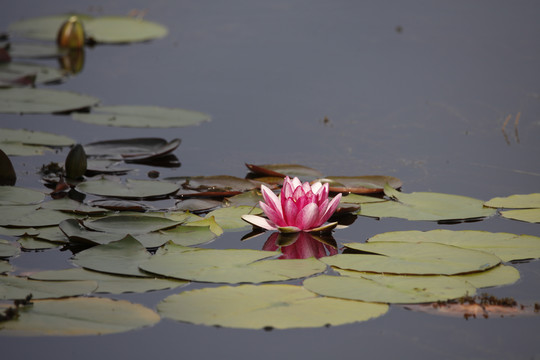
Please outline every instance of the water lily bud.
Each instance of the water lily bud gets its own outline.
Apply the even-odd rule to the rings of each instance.
[[[83,48],[85,43],[85,35],[83,26],[81,22],[77,16],[71,16],[67,21],[63,23],[58,32],[57,37],[57,46],[64,48],[76,49]]]
[[[16,175],[12,164],[10,160],[6,154],[0,149],[0,185],[6,185],[11,186],[15,185],[16,181]]]
[[[69,179],[77,179],[82,177],[86,171],[87,167],[87,157],[83,147],[79,144],[76,144],[70,151],[67,156],[65,163],[66,177]]]

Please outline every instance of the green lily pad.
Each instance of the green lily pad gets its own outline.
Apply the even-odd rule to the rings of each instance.
[[[330,191],[335,192],[354,193],[358,194],[375,193],[382,193],[386,185],[394,189],[400,188],[402,185],[402,181],[395,177],[379,175],[369,175],[367,176],[330,176],[318,180],[329,185]]]
[[[60,230],[59,226],[51,226],[49,227],[42,227],[37,229],[38,233],[36,234],[30,233],[25,235],[31,236],[37,239],[55,243],[69,243],[69,240],[64,233]],[[71,220],[78,221],[74,219],[68,219],[67,221]]]
[[[494,214],[496,210],[483,207],[483,201],[469,197],[446,194],[426,192],[417,192],[408,194],[402,193],[387,186],[384,194],[396,200],[383,202],[363,204],[361,208],[356,214],[360,215],[379,218],[388,217],[402,218],[410,220],[439,221],[454,221],[470,219],[477,219],[490,216]]]
[[[237,195],[228,198],[224,201],[226,205],[235,207],[240,206],[248,206],[253,207],[258,206],[259,202],[264,200],[260,191],[258,190],[250,190],[252,191],[247,191]]]
[[[416,243],[421,242],[438,243],[487,252],[495,255],[505,262],[517,260],[536,258],[540,258],[540,237],[527,235],[521,235],[506,233],[494,233],[483,231],[477,231],[465,230],[461,231],[443,230],[439,229],[425,232],[417,231],[404,231],[390,232],[379,234],[369,239],[367,243],[400,242]]]
[[[352,204],[354,205],[370,203],[375,203],[387,201],[384,199],[371,196],[355,194],[351,193],[347,195],[342,197],[340,202],[340,206],[347,206],[347,204]]]
[[[15,320],[3,322],[0,330],[0,334],[14,336],[71,336],[100,335],[123,332],[147,326],[151,326],[160,321],[160,317],[153,311],[139,304],[134,304],[124,300],[117,300],[106,298],[82,297],[51,300],[38,300],[20,309],[20,316]]]
[[[258,188],[260,188],[260,183],[258,182],[227,175],[218,175],[216,176],[200,176],[184,178],[185,180],[183,187],[199,191],[225,192],[228,191],[240,191],[242,192]]]
[[[96,246],[78,253],[73,257],[72,262],[77,265],[88,269],[107,273],[141,277],[150,277],[150,275],[139,270],[139,265],[149,260],[151,256],[146,250],[144,246],[140,244],[137,240],[130,236],[127,236],[121,240],[102,245]]]
[[[60,48],[55,44],[35,43],[30,43],[14,42],[10,44],[9,49],[9,53],[12,58],[49,58],[60,57],[67,54],[68,50]]]
[[[26,129],[8,129],[2,128],[0,132],[0,143],[19,143],[29,145],[42,145],[56,147],[70,146],[74,144],[74,140],[66,136],[46,132],[25,130]],[[1,95],[3,90],[0,90],[0,97]]]
[[[117,215],[109,216],[93,220],[89,220],[83,221],[83,225],[92,230],[120,234],[132,234],[130,235],[142,234],[174,227],[182,223],[161,217],[140,215]]]
[[[20,249],[16,246],[15,246],[8,241],[6,240],[0,239],[0,258],[6,258],[14,256],[19,254],[20,253]]]
[[[161,197],[175,193],[179,189],[178,185],[168,182],[152,180],[133,180],[127,179],[125,183],[121,183],[116,181],[105,179],[97,179],[99,180],[86,181],[81,183],[76,186],[77,191],[90,194],[109,197],[115,197],[133,199],[137,199],[157,197]]]
[[[10,143],[0,142],[0,149],[8,155],[15,156],[31,156],[42,155],[46,152],[52,151],[52,149],[48,147],[43,146],[27,145],[20,143]]]
[[[0,300],[7,300],[22,299],[31,293],[33,299],[57,298],[71,296],[89,294],[97,288],[97,283],[94,281],[74,281],[50,282],[35,280],[30,280],[26,278],[10,276],[0,276]]]
[[[81,268],[73,268],[71,269],[43,271],[30,275],[30,279],[49,281],[73,281],[92,280],[97,282],[98,286],[94,293],[110,293],[114,294],[127,293],[141,293],[151,291],[175,288],[188,284],[187,281],[169,279],[149,278],[138,278],[125,276],[121,276],[92,271]]]
[[[55,243],[43,240],[40,240],[32,237],[26,236],[22,236],[24,237],[20,237],[17,241],[23,249],[28,250],[46,250],[56,248],[62,245]]]
[[[97,215],[107,213],[106,209],[95,206],[90,206],[74,200],[64,197],[66,198],[57,199],[50,201],[44,203],[40,205],[40,208],[45,209],[50,209],[67,212],[71,212],[76,214],[80,214]]]
[[[280,254],[278,252],[274,252],[245,249],[230,249],[224,250],[187,248],[169,243],[164,251],[156,254],[151,260],[139,266],[142,270],[168,277],[195,281],[225,283],[256,283],[272,281],[282,281],[309,276],[324,271],[326,266],[314,258],[306,259],[269,260],[257,261]]]
[[[77,15],[85,30],[86,38],[98,43],[121,43],[145,41],[164,37],[168,32],[166,28],[159,24],[145,20],[128,17],[110,16],[105,16],[96,18],[85,15]],[[73,14],[63,14],[50,16],[38,17],[26,19],[10,24],[9,31],[23,37],[44,40],[55,41],[59,27]]]
[[[32,227],[40,227],[57,225],[65,219],[76,217],[76,215],[66,213],[54,210],[38,208],[38,205],[5,205],[0,207],[0,226]]]
[[[248,214],[257,215],[262,213],[262,210],[260,208],[256,208],[249,206],[238,206],[236,207],[226,207],[214,210],[208,213],[206,217],[214,217],[219,226],[225,230],[237,230],[249,228],[252,226],[246,222],[241,217]]]
[[[219,236],[211,230],[212,225],[202,226],[193,225],[193,222],[188,224],[182,225],[169,230],[160,231],[159,233],[163,236],[163,239],[169,240],[178,245],[187,246],[192,246],[201,244],[206,243],[213,240]],[[161,244],[163,244],[167,241],[165,241]]]
[[[0,80],[7,81],[14,80],[25,77],[32,76],[34,84],[41,84],[61,81],[65,76],[66,74],[60,70],[54,68],[41,65],[26,63],[19,63],[11,62],[9,63],[0,63]]]
[[[93,108],[91,113],[76,113],[72,114],[72,118],[79,121],[96,125],[100,125],[120,127],[164,128],[189,126],[198,125],[203,122],[210,121],[210,116],[200,112],[189,110],[174,108],[166,108],[151,106],[102,106]]]
[[[11,236],[20,236],[24,235],[35,236],[39,234],[39,231],[33,228],[11,228],[1,227],[0,225],[0,235]]]
[[[83,226],[80,222],[74,219],[68,219],[59,223],[59,228],[66,237],[68,237],[71,242],[78,243],[82,243],[94,245],[99,244],[99,245],[106,244],[123,239],[126,235],[122,233],[110,233],[98,231],[89,230]]]
[[[540,208],[538,209],[521,209],[513,210],[501,211],[501,216],[511,219],[521,221],[533,223],[540,223]]]
[[[514,267],[501,264],[491,269],[485,271],[462,275],[456,275],[451,277],[460,278],[467,281],[477,288],[482,288],[499,286],[508,285],[512,284],[516,282],[520,279],[520,274],[518,270]]]
[[[8,205],[31,204],[36,204],[41,202],[45,199],[45,194],[41,192],[36,190],[13,186],[0,186],[0,205]]]
[[[13,270],[11,265],[6,261],[0,260],[0,274],[4,274],[9,272]]]
[[[379,274],[366,278],[362,277],[336,276],[323,275],[306,279],[303,284],[305,288],[320,295],[353,300],[384,303],[418,303],[444,301],[468,295],[472,295],[476,292],[476,288],[466,281],[445,276],[388,276]]]
[[[180,201],[176,203],[175,210],[180,211],[202,212],[206,212],[222,206],[224,202],[210,199],[191,198]]]
[[[519,209],[523,209],[540,208],[540,193],[533,193],[531,194],[521,194],[513,195],[506,197],[497,197],[490,200],[484,203],[485,206],[496,208]]]
[[[385,314],[389,307],[385,304],[377,304],[342,300],[323,297],[319,297],[299,286],[277,284],[275,285],[242,285],[233,287],[227,286],[191,290],[167,297],[158,306],[158,312],[164,317],[179,321],[210,326],[250,329],[283,329],[320,327],[330,325],[340,325],[369,320]]]
[[[130,139],[110,140],[91,143],[84,145],[84,150],[88,156],[94,156],[102,158],[121,160],[139,160],[155,158],[169,154],[179,146],[181,141],[180,139],[175,139],[169,142],[160,138],[136,138]]]
[[[282,179],[286,176],[293,177],[298,177],[304,181],[313,180],[319,178],[323,176],[319,171],[309,167],[301,165],[295,164],[266,164],[262,165],[246,164],[246,167],[252,172],[260,176],[264,176],[277,177]]]
[[[499,264],[501,260],[496,256],[481,251],[466,249],[435,243],[375,242],[377,243],[348,243],[343,245],[349,248],[369,253],[370,254],[340,254],[319,259],[329,265],[350,270],[382,273],[428,275],[452,275],[487,270]]]
[[[0,89],[0,113],[57,113],[74,111],[90,107],[98,103],[98,99],[88,96],[65,91],[46,89],[24,88],[11,88],[7,89]]]

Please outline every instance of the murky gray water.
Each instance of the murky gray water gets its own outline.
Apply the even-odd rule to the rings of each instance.
[[[96,14],[127,14],[132,8],[149,10],[145,18],[166,25],[171,31],[166,38],[148,43],[87,49],[84,72],[55,87],[98,96],[104,105],[133,104],[179,107],[211,113],[213,121],[194,128],[162,129],[130,129],[97,127],[76,122],[67,117],[0,115],[0,127],[27,128],[69,135],[82,143],[100,140],[141,136],[180,137],[183,143],[175,153],[183,165],[176,170],[161,170],[165,175],[246,175],[245,163],[298,163],[316,168],[328,175],[384,174],[402,178],[405,192],[432,191],[471,196],[485,200],[498,196],[540,191],[540,21],[540,6],[534,1],[505,2],[351,1],[236,1],[72,2],[57,0],[49,3],[22,0],[5,5],[0,13],[0,29],[19,18],[75,11]],[[0,338],[0,346],[6,359],[42,357],[61,359],[130,358],[234,358],[238,359],[309,358],[366,358],[467,359],[472,358],[539,359],[540,318],[469,319],[436,317],[393,307],[387,315],[368,322],[331,328],[266,332],[209,328],[164,320],[155,327],[118,335],[75,338]],[[426,230],[440,228],[484,230],[540,235],[540,226],[497,218],[446,227],[432,223],[359,218],[354,225],[335,234],[337,240],[358,241],[389,230]],[[540,302],[540,266],[538,261],[517,265],[523,279],[515,285],[489,291],[496,296],[512,296],[523,302]],[[41,187],[34,172],[44,163],[64,160],[65,152],[44,157],[15,158],[19,186]],[[46,255],[25,253],[17,259],[17,266],[52,267],[70,254],[53,252]],[[210,246],[262,248],[263,238],[240,243],[241,233],[229,233]],[[153,306],[175,290],[117,297]],[[513,116],[503,132],[501,128],[507,115]],[[516,132],[513,119],[521,113]],[[144,177],[148,169],[142,167],[139,176]]]

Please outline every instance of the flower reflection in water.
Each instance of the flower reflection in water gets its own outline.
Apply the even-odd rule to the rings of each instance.
[[[269,237],[263,246],[263,250],[272,251],[281,250],[282,254],[279,258],[282,259],[301,259],[313,257],[318,258],[334,255],[338,253],[336,242],[330,234],[319,234],[315,235],[311,233],[303,232],[289,234],[285,234],[277,232],[273,232]]]

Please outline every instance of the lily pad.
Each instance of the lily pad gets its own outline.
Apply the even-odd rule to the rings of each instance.
[[[12,58],[51,58],[60,57],[67,54],[68,50],[60,48],[55,44],[37,43],[30,43],[14,42],[9,44],[9,53]]]
[[[533,193],[531,194],[521,194],[513,195],[506,197],[497,197],[490,200],[484,203],[485,206],[496,208],[519,209],[523,209],[540,208],[540,193]]]
[[[0,240],[0,258],[6,258],[14,256],[19,254],[20,253],[20,249],[16,246],[15,246],[8,241],[1,239]]]
[[[155,158],[169,154],[179,146],[181,141],[180,139],[175,139],[169,142],[160,138],[136,138],[130,139],[110,140],[91,143],[84,145],[84,150],[88,156],[94,156],[102,158],[122,160],[139,160]]]
[[[39,203],[44,200],[45,194],[41,192],[36,190],[19,187],[11,186],[0,186],[0,205],[8,205],[31,204],[35,204]]]
[[[179,127],[198,125],[203,122],[211,120],[210,116],[200,112],[175,108],[167,108],[151,106],[102,106],[93,108],[91,113],[76,113],[72,114],[73,119],[87,123],[99,125],[122,127],[162,128]]]
[[[45,209],[50,209],[78,214],[97,215],[107,213],[106,209],[95,206],[89,206],[77,201],[71,199],[67,198],[55,199],[56,200],[46,202],[40,205],[40,208]]]
[[[200,212],[206,212],[221,206],[224,204],[221,201],[206,199],[190,198],[192,199],[187,199],[180,201],[176,203],[175,210],[182,211],[189,211],[197,213]]]
[[[520,279],[520,275],[518,270],[514,267],[501,264],[491,269],[485,271],[462,275],[456,275],[452,277],[458,277],[470,283],[477,288],[484,288],[498,286],[508,285],[512,284],[516,282]]]
[[[370,196],[351,193],[345,196],[342,196],[340,203],[340,207],[345,206],[348,204],[356,205],[360,204],[373,203],[383,202],[387,200],[381,198]]]
[[[472,295],[476,292],[476,288],[464,280],[443,276],[398,276],[374,275],[369,278],[344,276],[336,276],[323,275],[307,279],[303,282],[304,287],[309,290],[321,295],[352,300],[358,300],[370,302],[389,303],[419,303],[449,300],[467,295]]]
[[[31,156],[42,155],[46,153],[44,152],[52,151],[52,149],[48,147],[42,146],[26,145],[21,143],[10,143],[0,142],[0,146],[1,150],[5,152],[7,155],[16,156]]]
[[[127,236],[121,240],[102,245],[96,246],[78,253],[73,257],[72,262],[77,265],[92,270],[113,274],[143,277],[150,277],[150,275],[139,270],[139,265],[149,260],[151,256],[146,250],[144,246],[140,244],[137,240],[130,236]]]
[[[357,213],[359,215],[379,218],[386,217],[404,218],[410,220],[417,220],[446,222],[473,219],[478,219],[490,216],[494,214],[496,210],[483,207],[483,201],[469,197],[438,193],[424,192],[417,192],[408,194],[400,192],[388,186],[385,189],[385,194],[395,200],[383,202],[363,204],[361,208]]]
[[[142,234],[174,227],[181,223],[165,218],[153,216],[141,215],[119,215],[109,216],[93,220],[82,221],[84,226],[92,230],[120,234],[132,234],[130,235]]]
[[[98,99],[88,96],[65,91],[46,89],[24,88],[11,88],[7,89],[0,89],[0,113],[61,113],[84,109],[92,106],[98,103]]]
[[[238,206],[236,207],[226,207],[214,210],[208,213],[206,217],[214,217],[219,226],[225,230],[238,230],[247,228],[252,226],[242,219],[242,216],[247,214],[256,215],[263,213],[260,208],[256,208],[249,206]]]
[[[4,144],[5,143],[19,143],[29,145],[42,145],[56,147],[70,146],[74,144],[74,140],[66,136],[46,132],[25,130],[26,129],[8,129],[2,128],[0,132],[0,143]],[[1,95],[3,90],[0,90],[0,97]]]
[[[169,243],[164,251],[155,255],[147,262],[139,267],[145,271],[173,278],[205,282],[230,283],[256,283],[272,281],[282,281],[309,276],[324,271],[327,267],[316,259],[270,260],[257,261],[270,257],[278,255],[278,252],[274,252],[245,249],[230,249],[224,250],[187,248]]]
[[[386,184],[391,188],[396,189],[402,187],[402,181],[395,177],[379,175],[369,175],[367,176],[330,176],[318,180],[324,183],[328,183],[330,192],[338,192],[362,194],[377,193],[383,193]]]
[[[15,320],[3,322],[0,330],[0,334],[15,336],[70,336],[99,335],[123,332],[155,324],[160,321],[160,317],[153,311],[139,304],[134,304],[128,301],[105,298],[82,297],[53,300],[38,300],[20,310],[20,316]]]
[[[220,175],[216,176],[198,176],[185,178],[185,182],[181,185],[185,188],[200,191],[224,192],[227,191],[240,191],[242,192],[258,188],[260,188],[260,183],[250,180],[227,175]]]
[[[151,291],[175,288],[188,284],[188,282],[179,280],[152,278],[139,278],[124,276],[120,276],[87,270],[82,268],[74,268],[70,269],[43,271],[29,275],[31,279],[49,281],[73,281],[92,280],[97,282],[98,286],[94,293],[110,293],[114,294],[127,293],[141,293]]]
[[[27,236],[22,236],[24,237],[20,237],[17,241],[20,245],[22,249],[27,250],[46,250],[56,248],[62,245],[48,241],[42,240]]]
[[[252,206],[250,207],[258,206],[259,202],[264,200],[260,191],[256,190],[250,190],[252,191],[247,191],[237,195],[225,199],[225,203],[229,206]]]
[[[233,287],[228,286],[191,290],[167,297],[158,306],[158,312],[163,316],[174,320],[210,326],[215,326],[250,329],[282,329],[320,327],[330,325],[339,325],[369,320],[385,314],[389,307],[385,304],[376,304],[319,297],[299,286],[277,284],[279,285],[244,285]]]
[[[126,235],[121,233],[109,233],[98,231],[89,230],[85,227],[78,221],[74,219],[68,219],[61,222],[59,225],[60,230],[68,237],[71,242],[78,243],[82,243],[94,245],[99,244],[99,245],[106,244],[123,239]]]
[[[26,278],[10,276],[0,276],[0,300],[7,300],[22,299],[31,293],[33,299],[57,298],[71,296],[89,294],[97,288],[97,283],[94,281],[76,281],[54,282],[47,282],[36,280],[30,280]]]
[[[98,43],[121,43],[145,41],[164,37],[168,32],[166,28],[159,24],[145,20],[128,17],[110,16],[105,16],[96,18],[85,15],[76,15],[82,22],[87,38]],[[36,39],[54,41],[56,38],[58,30],[64,21],[75,14],[65,14],[25,19],[9,25],[8,30],[20,36]]]
[[[34,236],[38,235],[40,231],[37,230],[33,228],[11,228],[1,227],[0,225],[0,235],[11,236],[20,236],[25,235]]]
[[[153,180],[135,180],[127,179],[125,183],[121,183],[117,181],[109,180],[105,178],[101,179],[83,182],[76,186],[76,189],[81,192],[100,196],[126,198],[131,199],[137,199],[157,197],[161,197],[175,193],[179,189],[178,185],[168,182]]]
[[[286,176],[293,177],[297,177],[305,181],[309,180],[313,180],[319,178],[323,176],[318,170],[313,169],[306,166],[295,164],[266,164],[262,165],[246,164],[247,168],[254,173],[260,176],[266,176],[283,178]]]
[[[9,272],[12,271],[12,266],[6,261],[0,260],[0,274],[4,274]]]
[[[380,242],[376,243],[350,243],[344,244],[346,247],[368,253],[369,254],[340,254],[333,256],[321,258],[326,264],[344,269],[369,272],[399,274],[434,275],[453,275],[487,270],[499,264],[501,260],[496,256],[480,251],[460,248],[452,246],[434,243],[423,243]]]
[[[494,233],[483,231],[462,230],[464,231],[440,230],[441,229],[424,232],[418,231],[404,231],[390,232],[379,234],[369,239],[367,243],[399,242],[416,243],[421,242],[438,243],[487,252],[495,255],[505,262],[517,260],[536,258],[540,258],[540,237],[527,235],[521,235],[506,233]]]
[[[38,208],[38,205],[6,205],[4,206],[0,206],[0,226],[32,227],[40,227],[57,225],[62,221],[66,219],[75,217],[77,216],[54,210]]]
[[[501,211],[501,216],[507,218],[516,220],[521,221],[533,223],[540,223],[540,208],[536,209],[521,209],[513,210]]]
[[[66,74],[60,70],[42,65],[10,62],[11,63],[0,63],[0,79],[3,81],[7,81],[14,80],[26,77],[32,77],[33,84],[41,84],[61,81],[65,76]]]

